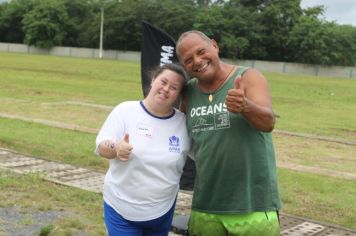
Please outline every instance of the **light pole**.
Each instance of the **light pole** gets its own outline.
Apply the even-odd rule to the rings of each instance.
[[[100,32],[100,43],[99,54],[99,58],[101,59],[103,55],[103,31],[104,15],[104,8],[102,5],[101,12],[101,17]]]

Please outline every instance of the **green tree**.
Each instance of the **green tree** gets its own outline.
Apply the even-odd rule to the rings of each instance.
[[[181,33],[188,30],[192,29],[195,18],[197,11],[197,6],[193,4],[193,0],[182,0],[178,1],[174,0],[166,0],[164,1],[156,1],[157,3],[153,5],[152,9],[149,11],[146,10],[142,16],[142,18],[146,20],[160,28],[170,34],[173,38],[177,40]]]
[[[49,48],[57,45],[61,45],[63,40],[65,36],[65,26],[68,20],[68,18],[63,1],[49,0],[38,0],[34,2],[34,8],[29,12],[24,15],[23,24],[23,30],[25,34],[25,38],[24,42],[30,45],[34,45],[41,48]]]
[[[33,0],[13,0],[9,2],[5,2],[1,4],[0,17],[0,42],[23,43],[24,39],[25,36],[22,27],[22,21],[25,13],[30,11],[33,7]]]
[[[127,50],[139,50],[140,26],[140,13],[144,8],[144,4],[145,0],[123,0],[119,2],[114,1],[108,2],[105,7],[104,37],[104,48]]]
[[[194,24],[193,25],[194,29],[199,30],[203,32],[208,36],[219,42],[221,41],[221,35],[223,31],[226,35],[228,32],[227,24],[228,22],[227,17],[224,17],[224,14],[221,7],[216,5],[212,5],[214,6],[207,6],[199,10],[196,15],[196,20]]]
[[[286,61],[331,65],[355,65],[356,49],[356,28],[350,25],[340,25],[322,20],[324,9],[323,5],[301,10],[300,0],[180,0],[32,0],[14,0],[0,3],[0,42],[26,43],[44,48],[48,48],[58,45],[82,47],[99,47],[101,7],[104,7],[105,16],[104,25],[104,49],[140,50],[142,35],[141,21],[145,20],[167,32],[176,40],[183,31],[194,29],[201,30],[219,43],[221,56],[229,58]]]
[[[246,1],[250,4],[243,4],[239,1],[233,1],[224,6],[223,11],[224,16],[229,20],[226,23],[229,28],[229,34],[238,39],[239,46],[238,44],[237,54],[232,58],[245,59],[260,59],[265,58],[266,54],[267,54],[266,49],[263,43],[263,32],[265,28],[263,24],[260,24],[261,19],[260,11],[255,10],[260,6],[251,6],[253,1]]]
[[[210,0],[196,0],[195,2],[198,7],[205,7],[210,5],[211,3],[212,5],[212,1]]]
[[[245,59],[253,58],[254,55],[262,56],[265,55],[265,49],[259,45],[261,45],[262,34],[261,33],[263,29],[261,25],[254,23],[258,21],[260,16],[257,11],[250,9],[250,6],[245,6],[238,0],[226,2],[224,4],[218,3],[199,10],[193,27],[204,32],[210,37],[215,39],[219,44],[221,56],[230,58]]]
[[[111,7],[107,5],[109,0],[102,2],[94,0],[90,0],[92,1],[87,1],[87,8],[88,12],[86,12],[86,18],[84,19],[81,17],[77,19],[82,21],[75,26],[73,24],[72,30],[78,34],[77,39],[73,38],[72,40],[76,40],[79,47],[99,48],[100,36],[101,10],[102,7],[104,7],[105,23],[106,24],[110,13],[111,12],[107,10]],[[109,30],[105,24],[104,29],[104,38],[108,30]],[[109,38],[105,38],[103,43],[107,43],[112,40]],[[117,49],[117,47],[107,47],[106,48],[104,44],[104,48],[111,49]],[[69,17],[71,16],[69,13]]]
[[[66,14],[68,15],[64,30],[66,35],[62,41],[62,45],[67,46],[83,47],[90,46],[96,46],[91,43],[91,39],[94,32],[93,32],[86,36],[86,32],[94,31],[92,28],[95,28],[95,34],[99,32],[97,25],[101,24],[100,23],[100,19],[98,19],[98,7],[96,2],[85,0],[62,0],[64,3]],[[93,22],[96,22],[96,25],[92,25]]]
[[[335,65],[356,66],[356,27],[349,25],[336,25],[335,23],[331,23],[326,26],[329,30],[331,34],[327,41],[329,50],[326,52],[330,52],[330,58],[329,65]]]
[[[287,42],[291,36],[289,34],[296,24],[299,18],[302,14],[302,10],[300,6],[300,0],[274,0],[272,1],[267,1],[261,6],[257,8],[260,12],[260,16],[258,24],[263,25],[264,30],[260,33],[263,35],[263,40],[260,41],[266,50],[265,56],[261,58],[265,60],[282,61],[290,61],[291,56],[287,46]]]
[[[108,3],[105,10],[104,41],[105,48],[109,48],[125,50],[140,50],[142,35],[141,21],[145,20],[158,27],[170,34],[173,38],[177,39],[181,32],[191,29],[194,18],[194,4],[189,0],[183,0],[179,1],[169,0],[162,1],[156,0],[123,0],[119,2],[112,1]]]
[[[327,38],[330,36],[328,32],[328,28],[321,21],[314,17],[307,16],[303,16],[299,18],[298,23],[291,31],[289,39],[287,43],[288,47],[291,51],[291,55],[294,55],[290,60],[303,63],[318,64],[328,64],[329,59],[325,52],[328,50],[330,50],[327,45]]]

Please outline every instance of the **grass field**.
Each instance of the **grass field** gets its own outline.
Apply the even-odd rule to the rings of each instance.
[[[142,98],[139,63],[133,62],[41,56],[35,55],[0,53],[0,115],[13,115],[19,119],[0,118],[0,147],[12,149],[22,153],[93,169],[93,170],[105,172],[108,163],[93,154],[95,133],[74,131],[21,120],[21,117],[59,122],[98,130],[113,106],[125,100],[137,100]],[[270,73],[265,73],[270,85],[274,109],[278,116],[276,129],[286,131],[316,135],[356,142],[356,80]],[[308,173],[298,172],[279,167],[279,176],[284,212],[344,226],[356,229],[356,204],[353,199],[356,194],[356,181],[326,176],[319,173]],[[356,146],[339,143],[285,135],[275,133],[274,138],[278,161],[298,164],[303,166],[356,174]],[[81,216],[78,225],[85,225],[87,221],[95,225],[94,229],[84,227],[66,227],[70,230],[84,230],[90,234],[102,235],[103,230],[100,195],[79,191],[83,197],[78,198],[68,193],[67,197],[59,200],[66,212],[71,212]],[[42,192],[49,188],[52,194],[64,192],[62,187],[42,182],[40,178],[29,176],[29,180],[24,177],[19,180],[39,183],[37,188],[23,196],[27,190],[21,182],[17,181],[8,173],[0,176],[1,197],[18,193],[17,198],[42,196]],[[95,198],[88,207],[96,209],[97,216],[93,217],[93,213],[74,205],[81,205],[85,198]],[[49,208],[57,210],[57,202],[50,196],[38,209]],[[15,203],[9,200],[1,202],[1,207],[12,207]],[[66,223],[54,222],[57,227],[70,224]],[[65,192],[78,191],[65,188]],[[29,206],[23,204],[24,209]]]
[[[277,121],[277,128],[284,130],[342,138],[349,140],[356,141],[356,124],[355,120],[356,114],[356,80],[337,78],[322,77],[295,75],[266,73],[267,78],[269,79],[275,112],[281,117]]]
[[[16,229],[22,226],[31,225],[38,223],[31,215],[38,212],[51,213],[56,216],[44,224],[41,228],[41,232],[45,232],[45,228],[51,228],[52,233],[50,235],[66,236],[83,235],[106,235],[103,219],[102,208],[102,197],[97,194],[74,188],[64,186],[45,181],[38,175],[32,174],[21,176],[17,176],[12,173],[4,172],[0,170],[0,185],[1,189],[0,194],[0,208],[4,208],[9,209],[13,212],[18,212],[24,217],[19,217],[20,221],[0,222],[0,235],[7,236],[2,230],[1,226],[8,225],[13,232],[11,235],[33,235],[28,232],[19,233]],[[46,217],[40,220],[46,221]]]

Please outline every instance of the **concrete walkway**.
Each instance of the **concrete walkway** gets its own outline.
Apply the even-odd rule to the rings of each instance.
[[[84,168],[80,168],[67,164],[58,163],[20,154],[10,150],[0,148],[0,168],[12,171],[20,174],[24,174],[32,172],[37,172],[42,174],[46,180],[61,184],[78,188],[97,193],[102,193],[102,188],[104,177],[104,173],[95,172]],[[337,226],[315,221],[313,220],[281,213],[281,234],[287,236],[356,236],[356,231]],[[176,213],[181,216],[176,217],[177,223],[185,223],[189,216],[192,193],[185,191],[179,191],[176,207]],[[176,235],[180,235],[183,231],[172,228],[171,236]]]

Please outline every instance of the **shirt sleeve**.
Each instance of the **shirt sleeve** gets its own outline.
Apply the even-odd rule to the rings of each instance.
[[[102,126],[96,138],[96,145],[95,152],[98,156],[99,155],[98,151],[98,147],[101,142],[105,140],[111,140],[115,142],[123,137],[125,129],[123,117],[124,113],[121,108],[119,104],[118,106],[114,108],[112,112],[109,115]]]

